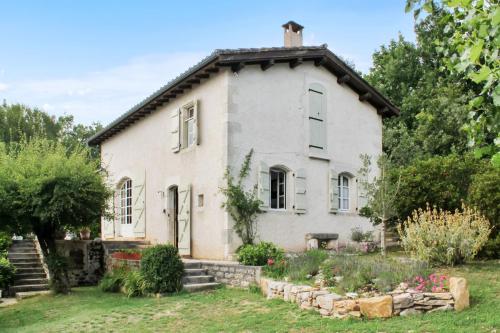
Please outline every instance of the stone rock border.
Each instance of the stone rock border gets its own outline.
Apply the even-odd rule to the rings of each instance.
[[[303,309],[312,309],[318,311],[322,316],[336,318],[358,317],[375,318],[386,318],[398,315],[402,316],[441,311],[461,311],[469,306],[469,294],[466,279],[457,277],[449,277],[450,292],[433,293],[427,292],[418,292],[412,289],[399,289],[385,295],[366,298],[351,298],[333,293],[329,289],[303,285],[295,285],[291,283],[264,278],[260,278],[260,287],[263,294],[269,299],[281,299],[287,302],[296,303]]]

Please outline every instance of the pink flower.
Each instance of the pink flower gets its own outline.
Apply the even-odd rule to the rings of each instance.
[[[267,261],[267,265],[270,266],[274,265],[274,260],[271,258],[270,257]]]

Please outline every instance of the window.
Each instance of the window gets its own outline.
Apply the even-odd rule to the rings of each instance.
[[[323,87],[318,84],[312,84],[309,90],[309,146],[310,148],[322,151],[326,150],[326,100]]]
[[[120,189],[120,220],[121,224],[132,224],[132,180],[128,179],[122,185]]]
[[[338,206],[340,211],[348,211],[349,209],[349,178],[345,175],[340,175],[338,178],[338,182],[339,204]]]
[[[184,109],[183,122],[183,126],[184,140],[183,145],[184,147],[188,147],[192,145],[195,141],[195,109],[194,105],[188,107]]]
[[[270,168],[270,209],[286,209],[286,172],[280,169],[274,168]]]
[[[204,194],[198,194],[198,207],[203,207],[204,205]]]

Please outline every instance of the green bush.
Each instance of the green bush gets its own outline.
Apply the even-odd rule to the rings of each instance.
[[[52,253],[54,254],[49,254],[46,258],[46,262],[51,275],[50,284],[51,289],[57,294],[68,294],[71,290],[68,272],[69,263],[67,258],[57,253]]]
[[[176,248],[172,245],[157,245],[146,249],[142,252],[141,267],[141,273],[148,286],[148,291],[155,293],[161,293],[176,292],[182,290],[182,278],[184,274],[184,266]]]
[[[8,250],[12,244],[12,238],[9,234],[2,232],[0,232],[0,256],[6,256],[6,254]]]
[[[498,233],[496,237],[492,239],[492,238],[489,239],[483,247],[478,253],[477,256],[478,258],[487,259],[500,259],[500,233]]]
[[[102,278],[99,283],[99,289],[104,292],[120,292],[124,284],[124,282],[127,272],[124,268],[116,268],[110,272],[106,272]]]
[[[249,244],[241,246],[237,251],[238,261],[244,265],[257,266],[262,266],[267,264],[269,259],[274,260],[272,261],[277,262],[283,259],[284,251],[276,246],[272,243],[268,242],[261,242],[257,244]]]
[[[123,291],[129,298],[132,297],[144,296],[147,292],[148,288],[148,284],[142,275],[140,271],[132,270],[125,275],[123,282]]]
[[[312,250],[302,253],[294,254],[280,260],[269,263],[264,267],[264,272],[266,276],[277,279],[288,277],[290,280],[299,282],[307,280],[318,274],[322,263],[329,257],[328,252],[320,249]]]
[[[8,259],[3,257],[0,257],[0,289],[3,289],[9,286],[13,281],[16,270],[14,266],[10,263]]]

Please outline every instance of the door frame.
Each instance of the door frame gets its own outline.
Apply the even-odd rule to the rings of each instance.
[[[168,222],[170,226],[169,231],[171,234],[169,238],[172,244],[178,249],[178,231],[179,227],[178,222],[178,210],[179,206],[178,185],[171,185],[167,191],[167,210]]]

